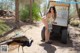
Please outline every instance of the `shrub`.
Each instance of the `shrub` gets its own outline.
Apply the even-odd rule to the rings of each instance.
[[[79,26],[80,22],[80,20],[76,19],[71,19],[70,22],[71,25],[74,26]]]
[[[6,24],[5,23],[3,20],[0,20],[0,35],[1,35],[10,30],[10,27]]]
[[[40,15],[39,12],[40,14],[40,9],[38,5],[35,3],[33,3],[32,8],[32,19],[36,21],[42,20],[41,19]]]
[[[32,21],[38,21],[42,19],[41,18],[39,14],[40,13],[40,9],[38,5],[35,3],[33,3],[32,6],[32,20],[31,19],[30,17],[29,19],[30,13],[29,12],[30,10],[29,5],[27,5],[22,9],[20,11],[20,20],[24,21],[25,22],[31,20]]]
[[[20,20],[24,22],[26,22],[29,18],[29,6],[27,4],[24,8],[20,9]]]

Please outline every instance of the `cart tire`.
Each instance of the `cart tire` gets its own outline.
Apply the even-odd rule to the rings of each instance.
[[[65,44],[67,44],[68,36],[68,34],[67,29],[63,29],[62,31],[61,42]]]
[[[42,41],[45,41],[45,28],[44,26],[41,32],[41,35]]]

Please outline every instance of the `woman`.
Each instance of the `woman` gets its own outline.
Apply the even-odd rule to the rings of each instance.
[[[42,17],[42,21],[45,27],[45,43],[51,43],[49,44],[53,43],[49,40],[50,36],[50,33],[52,28],[52,24],[56,18],[56,10],[54,6],[50,7],[50,8],[48,12],[45,16]]]

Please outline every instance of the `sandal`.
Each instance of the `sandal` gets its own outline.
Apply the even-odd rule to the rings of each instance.
[[[41,40],[41,42],[45,42],[45,40]]]
[[[49,41],[44,43],[51,44],[54,42],[50,41]]]

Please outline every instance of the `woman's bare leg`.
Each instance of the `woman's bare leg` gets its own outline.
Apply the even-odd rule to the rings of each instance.
[[[48,28],[47,29],[45,25],[45,42],[48,42],[50,37],[50,34]]]
[[[42,21],[45,26],[45,42],[49,41],[50,35],[48,28],[48,22],[47,24],[46,19],[42,19]]]

